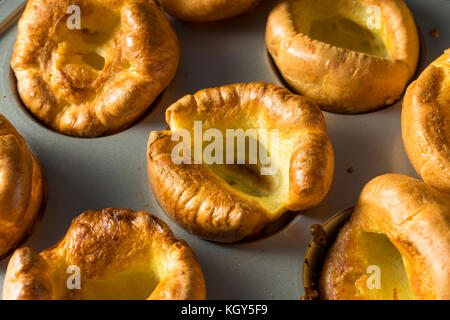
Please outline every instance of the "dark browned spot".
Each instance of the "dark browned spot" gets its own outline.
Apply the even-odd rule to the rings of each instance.
[[[440,35],[439,31],[436,29],[434,29],[430,31],[430,36],[434,38],[438,38]]]
[[[306,287],[305,290],[305,295],[300,298],[300,300],[313,300],[318,299],[319,296],[318,291],[310,287]]]
[[[310,226],[310,231],[312,235],[312,240],[318,245],[322,247],[326,247],[327,243],[327,238],[325,230],[323,229],[321,225],[317,224],[315,224]]]
[[[355,167],[352,166],[348,167],[346,171],[351,174],[352,173],[354,172],[354,168]]]
[[[399,300],[398,289],[396,288],[394,288],[393,293],[393,300]]]

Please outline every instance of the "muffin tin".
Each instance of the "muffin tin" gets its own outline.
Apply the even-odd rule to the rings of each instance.
[[[328,250],[334,242],[340,230],[350,218],[353,212],[353,207],[342,211],[331,217],[322,225],[313,225],[309,228],[312,234],[312,238],[306,251],[303,263],[302,277],[305,294],[304,299],[314,299],[318,298],[318,283],[322,265]]]
[[[146,144],[150,131],[165,129],[164,111],[169,105],[185,95],[204,88],[238,82],[265,81],[283,84],[266,51],[264,39],[266,18],[275,1],[266,0],[250,12],[234,19],[210,23],[187,23],[170,18],[179,38],[181,47],[181,62],[175,79],[142,119],[128,130],[106,137],[90,139],[73,138],[56,133],[43,126],[26,111],[17,95],[14,75],[9,64],[17,31],[16,25],[11,26],[0,37],[0,112],[6,116],[23,136],[44,167],[48,183],[48,199],[46,211],[41,222],[25,245],[40,251],[52,245],[64,235],[73,218],[88,209],[115,207],[145,210],[153,213],[168,223],[177,238],[184,238],[194,251],[204,271],[209,299],[297,299],[303,296],[302,265],[311,236],[309,228],[312,224],[322,223],[337,212],[354,204],[363,185],[377,175],[392,172],[417,177],[406,156],[401,137],[400,117],[401,101],[379,111],[360,115],[342,115],[324,112],[328,133],[335,151],[336,163],[334,180],[328,195],[320,205],[297,216],[280,230],[269,236],[248,242],[235,244],[220,244],[206,241],[191,235],[168,218],[158,205],[149,186],[146,167]],[[421,36],[421,56],[418,72],[440,55],[450,45],[450,0],[405,0],[415,19]],[[2,0],[0,4],[0,12],[13,7],[17,0]],[[9,258],[0,262],[0,287]],[[437,39],[430,34],[437,29],[440,34]]]

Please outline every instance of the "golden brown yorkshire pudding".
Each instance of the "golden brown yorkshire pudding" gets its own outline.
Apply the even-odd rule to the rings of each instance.
[[[410,12],[402,0],[282,0],[274,7],[268,18],[266,34],[266,45],[285,81],[300,93],[316,102],[325,110],[343,113],[357,113],[370,111],[394,102],[402,93],[408,80],[413,76],[417,65],[419,50],[417,30]]]
[[[120,131],[128,127],[140,117],[167,86],[175,74],[179,59],[179,46],[177,37],[165,15],[153,0],[125,0],[121,1],[109,0],[78,0],[74,1],[64,0],[47,1],[41,0],[30,0],[19,23],[19,31],[11,63],[17,78],[18,91],[23,102],[33,115],[48,126],[64,134],[83,137],[94,137]],[[81,25],[79,30],[75,24],[77,11],[79,7]]]
[[[46,185],[42,170],[36,159],[29,149],[24,139],[4,116],[0,114],[0,260],[8,255],[23,242],[27,239],[44,211],[46,199]]]
[[[351,218],[340,231],[337,239],[330,249],[324,263],[319,282],[319,292],[322,299],[450,299],[450,196],[419,180],[398,174],[386,174],[378,177],[369,182],[363,189]],[[378,284],[374,276],[379,278]]]
[[[55,245],[39,254],[27,247],[16,250],[9,263],[5,277],[3,291],[3,299],[148,299],[205,299],[206,292],[203,273],[193,253],[185,241],[176,239],[166,224],[148,212],[109,208],[102,210],[89,210],[74,219],[65,237]],[[79,290],[76,286],[76,267],[80,277]]]
[[[408,87],[403,101],[402,118],[402,132],[405,148],[411,162],[424,181],[443,191],[450,193],[450,48],[443,55],[426,68],[416,81]]]
[[[223,242],[235,242],[253,235],[270,222],[274,221],[287,211],[298,211],[317,205],[327,193],[331,183],[334,169],[334,156],[331,144],[326,134],[325,122],[320,110],[314,103],[279,86],[268,83],[255,82],[248,84],[236,84],[202,90],[193,95],[187,95],[166,110],[166,119],[171,131],[151,132],[148,144],[148,175],[155,196],[166,213],[186,229],[202,238]],[[222,135],[223,141],[219,145],[224,151],[219,160],[230,157],[230,161],[211,163],[201,162],[195,164],[195,149],[194,142],[196,138],[194,121],[201,121],[204,138],[200,151],[206,152],[210,146],[205,137],[213,131],[217,142],[217,135]],[[178,135],[184,129],[193,137],[185,149],[194,148],[190,155],[194,158],[190,163],[176,163],[171,156],[181,142]],[[267,168],[267,162],[259,161],[252,165],[248,159],[252,157],[251,141],[270,157],[271,173],[267,174],[261,168]],[[232,131],[244,133],[254,130],[255,134],[242,137],[245,150],[240,158],[247,160],[239,162],[237,146],[226,147],[227,138],[234,142],[238,140]],[[268,136],[278,129],[278,141]]]
[[[260,0],[197,0],[193,1],[179,0],[157,0],[169,14],[179,19],[187,21],[211,21],[220,20],[233,17],[242,14],[248,10]]]

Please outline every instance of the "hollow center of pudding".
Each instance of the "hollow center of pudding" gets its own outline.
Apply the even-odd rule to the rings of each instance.
[[[97,70],[102,70],[105,64],[105,60],[104,57],[103,57],[96,52],[90,52],[83,55],[82,56],[82,61],[87,64],[93,68]]]
[[[94,279],[83,280],[81,284],[81,300],[144,300],[149,297],[161,280],[161,269],[158,258],[148,257],[139,262],[135,262],[125,267],[117,273],[104,275]]]
[[[215,175],[225,182],[233,189],[244,196],[254,199],[269,212],[276,215],[282,212],[282,206],[289,191],[289,174],[290,160],[294,139],[285,140],[282,130],[278,133],[258,127],[260,121],[248,115],[239,115],[240,122],[225,120],[219,123],[212,123],[208,120],[203,120],[203,137],[208,136],[209,129],[215,130],[215,136],[201,142],[202,158],[202,164],[206,167]],[[192,144],[191,154],[194,159],[195,152],[195,131],[192,126],[194,120],[191,118],[176,122],[172,121],[170,125],[171,129],[184,128],[191,132]],[[219,156],[215,157],[217,151]]]
[[[386,47],[386,35],[384,24],[379,7],[375,6],[364,7],[360,2],[347,0],[322,0],[318,1],[308,0],[291,0],[291,9],[293,14],[294,24],[297,31],[305,34],[315,40],[327,43],[334,46],[372,55],[382,57],[389,57],[389,53]]]
[[[222,144],[223,154],[221,163],[206,164],[210,170],[235,189],[245,194],[259,198],[269,197],[272,193],[276,192],[280,182],[280,173],[277,167],[272,174],[264,174],[262,169],[270,164],[270,154],[264,144],[257,137],[251,136],[244,136],[240,137],[234,137],[234,141],[232,149],[227,148],[226,142]],[[205,151],[207,147],[203,149]]]
[[[355,22],[342,16],[336,16],[326,19],[313,21],[310,29],[309,36],[313,39],[328,43],[334,46],[383,57],[387,56],[386,49],[382,40],[379,35],[374,33]]]
[[[379,299],[396,300],[414,299],[405,268],[402,256],[386,235],[369,232],[361,232],[358,237],[358,241],[367,263],[366,267],[373,266],[379,268],[380,284],[379,290],[376,288],[368,289],[367,280],[357,284],[357,289],[363,297]],[[371,270],[371,277],[376,277],[376,271]],[[376,284],[372,280],[371,284]]]
[[[239,149],[244,150],[244,148],[239,148],[239,141],[235,140],[234,152],[226,147],[224,154],[232,152],[234,156],[234,164],[209,165],[210,170],[228,184],[233,189],[255,200],[263,207],[270,212],[277,213],[281,206],[289,189],[290,146],[286,144],[278,143],[276,150],[269,136],[266,131],[256,130],[258,138],[246,138],[245,148],[244,164],[239,164],[240,159],[242,163],[242,157],[238,155]],[[252,143],[258,148],[251,147]],[[262,140],[258,137],[266,136]]]
[[[98,3],[88,3],[86,6],[81,8],[80,25],[75,25],[76,19],[74,14],[68,14],[59,22],[55,31],[55,36],[56,48],[52,55],[53,64],[52,67],[62,72],[75,88],[83,88],[92,84],[98,77],[112,55],[109,54],[114,45],[114,36],[120,28],[120,14]]]

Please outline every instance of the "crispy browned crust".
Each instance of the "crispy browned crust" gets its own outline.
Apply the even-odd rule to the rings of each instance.
[[[383,58],[333,46],[311,38],[303,33],[298,33],[295,29],[289,1],[282,0],[272,10],[269,16],[266,29],[266,45],[284,79],[295,90],[319,104],[321,108],[329,111],[343,113],[358,113],[370,111],[392,103],[400,97],[408,80],[413,76],[417,64],[419,51],[417,30],[410,12],[402,0],[374,0],[370,1],[360,0],[365,5],[376,5],[380,7],[382,16],[388,21],[387,30],[388,37],[392,45],[390,52],[392,58]]]
[[[7,256],[30,236],[36,223],[39,221],[45,208],[46,196],[46,185],[42,170],[36,159],[31,152],[23,138],[6,118],[0,114],[0,171],[2,178],[2,184],[0,187],[0,260]]]
[[[230,18],[241,14],[245,12],[261,0],[200,0],[196,1],[174,0],[157,0],[169,14],[179,19],[189,21],[212,21]]]
[[[418,173],[426,182],[443,191],[450,193],[450,97],[449,91],[450,63],[450,50],[446,50],[442,56],[425,69],[418,79],[411,84],[407,89],[403,103],[402,116],[402,131],[403,141],[409,158]],[[446,81],[447,85],[443,86]]]
[[[298,135],[290,158],[289,181],[289,192],[278,211],[270,213],[255,200],[243,193],[238,192],[204,166],[196,164],[174,164],[171,158],[172,148],[179,142],[171,141],[172,131],[152,132],[149,137],[147,158],[149,180],[156,198],[166,213],[190,232],[206,239],[223,242],[235,242],[253,234],[288,210],[296,211],[306,209],[319,203],[329,190],[334,170],[334,156],[331,144],[326,134],[325,122],[319,108],[314,103],[279,86],[268,83],[255,82],[248,84],[237,84],[201,90],[194,95],[185,96],[166,110],[166,120],[172,129],[179,123],[186,122],[186,126],[192,126],[194,120],[203,119],[212,128],[238,128],[243,119],[252,119],[254,128],[276,129]]]
[[[351,219],[345,224],[328,253],[324,263],[319,282],[319,291],[322,299],[368,299],[363,295],[355,295],[355,283],[366,275],[367,263],[356,238],[360,231],[380,233],[385,234],[396,247],[404,259],[405,267],[414,297],[418,299],[450,299],[450,235],[450,197],[445,193],[438,191],[422,181],[398,174],[387,174],[374,179],[367,184],[362,191]]]
[[[205,283],[202,271],[193,253],[185,241],[175,239],[172,232],[165,223],[150,213],[139,211],[109,208],[102,210],[89,210],[74,219],[65,237],[55,245],[39,254],[27,247],[16,250],[9,263],[4,281],[3,294],[3,299],[81,299],[83,287],[83,281],[93,279],[106,279],[111,275],[126,271],[131,261],[138,259],[149,252],[157,256],[164,270],[159,283],[147,299],[206,299]],[[69,265],[75,265],[80,268],[82,279],[80,290],[69,290],[66,286],[67,275],[66,270]]]
[[[18,92],[25,106],[42,122],[55,130],[65,134],[83,137],[94,137],[123,130],[137,120],[167,86],[174,76],[178,65],[179,57],[179,46],[177,37],[165,15],[153,0],[127,0],[123,1],[105,0],[95,2],[91,0],[60,1],[30,0],[19,23],[19,31],[11,63],[17,79]],[[102,12],[109,12],[118,17],[120,26],[113,33],[108,46],[103,69],[98,70],[86,64],[70,63],[68,53],[61,48],[61,37],[68,36],[71,31],[64,25],[70,16],[66,12],[70,5],[79,5],[82,15],[82,29],[84,19],[90,19],[95,13],[101,17]]]

